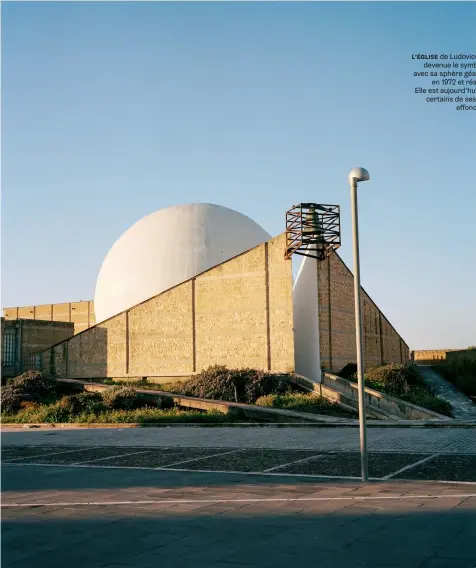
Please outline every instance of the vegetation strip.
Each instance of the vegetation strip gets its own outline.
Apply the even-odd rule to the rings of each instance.
[[[100,501],[78,502],[28,503],[14,503],[8,504],[2,503],[0,508],[26,507],[71,506],[96,506],[100,505],[107,506],[127,505],[166,504],[193,504],[250,503],[283,502],[310,502],[333,501],[350,501],[393,500],[421,499],[458,498],[464,499],[476,497],[476,493],[469,494],[415,495],[386,495],[364,496],[322,497],[299,497],[265,498],[229,499],[173,499],[151,500],[127,501]]]
[[[50,429],[54,428],[63,429],[110,429],[155,428],[244,428],[359,428],[359,423],[355,421],[351,422],[303,422],[267,423],[229,422],[225,421],[195,423],[191,422],[165,422],[161,423],[143,422],[77,423],[73,422],[65,423],[8,423],[0,424],[0,431],[4,429]],[[476,421],[443,421],[424,421],[412,422],[408,421],[390,422],[382,421],[367,421],[367,428],[448,428],[471,429],[476,428]]]

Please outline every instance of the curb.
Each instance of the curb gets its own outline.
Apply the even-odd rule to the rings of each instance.
[[[146,428],[265,428],[359,428],[359,423],[350,422],[344,423],[318,423],[314,422],[306,423],[301,422],[297,423],[227,423],[223,422],[221,423],[35,423],[8,423],[0,425],[0,430],[11,429],[119,429]],[[367,428],[452,428],[467,429],[476,428],[476,422],[462,422],[458,423],[438,422],[420,422],[414,423],[396,422],[386,423],[382,421],[376,421],[374,422],[367,422]]]

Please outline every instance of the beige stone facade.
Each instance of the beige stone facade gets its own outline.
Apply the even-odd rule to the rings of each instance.
[[[74,302],[54,304],[46,304],[33,306],[11,307],[3,309],[3,314],[6,320],[24,319],[49,321],[70,322],[74,324],[74,334],[78,333],[95,325],[94,305],[94,301],[82,301],[78,302]]]
[[[284,258],[284,234],[274,239],[238,256],[81,333],[43,353],[41,358],[43,371],[61,377],[79,378],[98,377],[134,377],[187,376],[214,364],[222,364],[230,367],[251,367],[280,372],[294,371],[294,347],[292,307],[292,263]]]
[[[25,370],[37,367],[37,354],[56,343],[69,338],[73,336],[73,324],[68,322],[54,322],[24,319],[8,320],[2,317],[1,322],[2,341],[1,345],[2,351],[2,375],[10,377],[19,374]]]

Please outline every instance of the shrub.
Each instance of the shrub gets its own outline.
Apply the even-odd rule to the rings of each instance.
[[[71,415],[68,409],[61,406],[61,402],[56,402],[58,403],[47,405],[42,405],[40,409],[32,416],[30,418],[39,423],[44,422],[48,423],[63,422],[70,422]]]
[[[0,398],[1,402],[1,407],[2,411],[10,414],[17,412],[20,408],[22,402],[32,398],[27,395],[24,395],[18,388],[11,384],[9,384],[1,388]]]
[[[397,395],[410,392],[412,386],[422,385],[422,381],[416,369],[412,366],[406,366],[395,364],[391,364],[369,369],[365,374],[365,380],[369,387],[372,385],[378,390],[383,390],[390,394],[392,393]]]
[[[293,389],[290,375],[275,374],[249,368],[239,369],[228,369],[224,366],[216,365],[208,368],[185,382],[173,385],[163,386],[175,393],[211,399],[254,404],[257,398],[269,394],[282,394]]]
[[[55,390],[57,386],[57,382],[55,378],[45,377],[41,372],[35,371],[29,371],[9,381],[9,385],[13,386],[18,389],[23,393],[37,398],[50,396],[55,393]]]
[[[97,413],[106,409],[100,394],[92,392],[83,392],[81,393],[65,396],[59,401],[59,407],[65,410],[71,415],[77,415],[84,412]]]
[[[119,409],[127,410],[135,408],[141,404],[141,400],[132,388],[117,386],[113,386],[102,392],[102,399],[107,408],[120,410]]]
[[[414,386],[407,392],[398,396],[403,400],[422,407],[447,416],[452,416],[452,409],[451,404],[435,395],[425,388],[420,386]]]
[[[355,363],[347,363],[337,374],[338,376],[349,380],[355,377],[357,373],[357,364]]]
[[[314,393],[288,393],[284,394],[273,394],[264,396],[257,399],[255,405],[262,406],[286,409],[301,412],[306,412],[336,415],[343,415],[351,417],[356,417],[357,413],[343,408]]]

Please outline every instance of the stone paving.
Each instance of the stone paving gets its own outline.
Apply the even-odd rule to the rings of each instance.
[[[292,478],[168,471],[4,465],[2,469],[2,567],[11,568],[204,568],[282,568],[286,567],[351,568],[474,568],[476,564],[476,491],[473,486],[417,482],[393,481],[365,484],[354,481],[318,481]]]
[[[51,444],[92,447],[97,446],[153,446],[159,447],[236,448],[258,448],[330,451],[357,451],[359,447],[359,430],[355,428],[255,428],[229,428],[225,427],[203,428],[171,427],[163,428],[115,429],[117,428],[62,430],[58,428],[35,430],[10,430],[2,427],[2,443],[9,445],[36,445]],[[476,454],[476,430],[472,428],[372,428],[367,430],[369,451],[419,453],[461,453]]]

